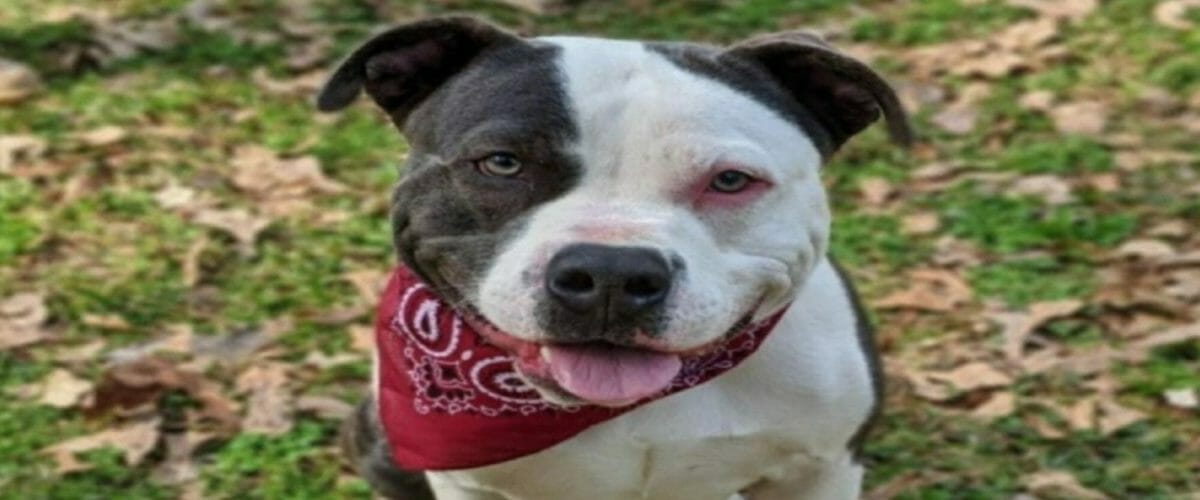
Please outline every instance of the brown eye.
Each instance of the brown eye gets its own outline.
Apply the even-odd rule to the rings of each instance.
[[[743,190],[750,184],[752,177],[746,173],[736,170],[726,170],[719,173],[712,178],[709,187],[710,190],[723,193],[735,193]]]
[[[477,162],[477,168],[484,174],[497,177],[512,177],[518,175],[522,170],[522,163],[513,155],[509,153],[494,153]]]

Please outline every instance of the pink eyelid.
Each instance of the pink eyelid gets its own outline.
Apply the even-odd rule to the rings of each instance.
[[[760,196],[772,187],[773,183],[755,169],[732,163],[719,163],[714,165],[703,175],[697,178],[689,187],[686,192],[686,196],[699,208],[734,208],[747,204]],[[708,189],[715,175],[728,170],[736,170],[749,175],[751,179],[744,189],[736,192],[722,192]]]

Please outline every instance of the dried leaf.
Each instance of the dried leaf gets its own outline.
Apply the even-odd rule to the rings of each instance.
[[[118,143],[122,141],[128,136],[128,132],[124,129],[120,127],[112,125],[107,125],[89,131],[76,134],[75,138],[86,145],[94,147],[102,147]]]
[[[160,207],[169,210],[174,210],[192,207],[196,196],[195,190],[172,183],[155,193],[154,198]]]
[[[296,410],[303,413],[310,413],[315,415],[320,418],[328,420],[339,421],[346,419],[354,413],[354,407],[344,402],[339,399],[325,396],[306,395],[298,398],[295,403]]]
[[[1010,386],[1013,382],[1013,378],[985,362],[979,361],[965,364],[947,372],[927,372],[930,378],[947,383],[960,392],[967,392],[975,390]]]
[[[1124,428],[1146,419],[1146,415],[1139,411],[1123,406],[1118,403],[1110,396],[1100,400],[1098,406],[1101,412],[1099,419],[1099,430],[1105,436],[1110,435]]]
[[[375,333],[373,328],[367,326],[357,325],[351,325],[348,330],[348,334],[351,338],[350,343],[351,348],[359,352],[370,353],[374,352],[375,347],[374,336]]]
[[[33,293],[21,293],[9,297],[0,301],[0,351],[21,347],[45,341],[51,338],[51,334],[42,327],[48,317],[48,312],[42,295]]]
[[[99,329],[119,331],[125,331],[130,329],[131,327],[125,319],[115,314],[100,314],[86,313],[82,315],[81,321],[84,325]]]
[[[7,59],[0,58],[0,105],[11,104],[24,100],[36,94],[42,90],[43,86],[38,74],[27,65]],[[0,167],[0,172],[4,171]]]
[[[965,135],[970,133],[974,130],[979,111],[974,106],[966,105],[951,105],[934,115],[931,119],[932,123],[945,131],[955,135]]]
[[[1068,498],[1082,500],[1108,500],[1107,496],[1095,490],[1089,489],[1081,485],[1071,473],[1064,471],[1042,471],[1026,477],[1024,483],[1029,492],[1040,497],[1055,498]]]
[[[1148,236],[1172,239],[1181,239],[1187,237],[1192,231],[1187,222],[1179,219],[1173,219],[1157,224],[1147,231]]]
[[[1061,104],[1051,109],[1049,113],[1058,131],[1065,134],[1098,135],[1106,128],[1108,116],[1108,105],[1101,101],[1078,101]]]
[[[922,212],[905,216],[901,218],[901,229],[904,233],[914,235],[920,235],[934,233],[940,226],[940,219],[937,213],[931,212]]]
[[[286,389],[288,367],[281,363],[268,363],[250,367],[238,377],[236,383],[237,391],[248,394],[247,405],[247,412],[242,421],[242,432],[255,432],[270,435],[280,435],[290,430],[293,424],[291,395]]]
[[[1200,408],[1200,397],[1197,396],[1197,391],[1192,388],[1180,388],[1178,389],[1171,389],[1164,391],[1163,396],[1168,405],[1176,408],[1189,409],[1193,409]]]
[[[1059,176],[1048,175],[1035,175],[1020,178],[1011,186],[1009,192],[1016,195],[1032,196],[1040,198],[1047,204],[1052,206],[1068,203],[1074,199],[1070,185]]]
[[[1052,108],[1055,98],[1054,94],[1050,91],[1044,90],[1038,90],[1026,93],[1019,98],[1018,103],[1022,108],[1033,111],[1039,111],[1043,112],[1048,111]]]
[[[1176,251],[1170,244],[1159,240],[1149,239],[1135,239],[1123,243],[1114,253],[1118,257],[1135,259],[1149,261],[1154,261],[1175,255]]]
[[[876,307],[887,309],[909,309],[940,312],[948,312],[970,301],[972,293],[968,284],[954,272],[937,269],[920,269],[910,272],[911,287],[895,292],[875,302]]]
[[[1084,303],[1078,300],[1070,299],[1068,300],[1040,302],[1029,305],[1027,312],[1019,313],[1009,312],[993,313],[988,317],[1003,326],[1004,350],[1005,355],[1009,360],[1018,361],[1024,357],[1024,347],[1030,335],[1038,328],[1048,321],[1058,318],[1074,314],[1082,308]]]
[[[235,186],[255,197],[261,209],[270,216],[285,216],[307,211],[312,207],[310,197],[317,194],[334,194],[344,192],[347,188],[341,184],[326,177],[315,157],[307,156],[291,159],[282,159],[274,152],[260,146],[248,145],[239,147],[235,152],[232,164],[235,170],[231,180]]]
[[[986,420],[991,420],[1011,415],[1015,410],[1016,406],[1015,401],[1015,397],[1011,392],[1005,391],[1000,391],[995,393],[985,402],[971,411],[970,416]]]
[[[60,368],[53,371],[42,381],[42,395],[38,403],[58,408],[68,408],[73,407],[80,403],[84,396],[91,392],[94,386],[91,382],[77,377],[68,371]]]
[[[61,474],[84,470],[91,466],[75,458],[77,453],[112,447],[122,451],[126,465],[133,466],[139,465],[142,461],[154,448],[158,441],[160,432],[160,419],[156,417],[142,419],[116,428],[88,435],[70,439],[42,449],[41,453],[49,455],[56,461],[56,473]]]
[[[271,224],[271,220],[266,218],[254,215],[244,209],[239,208],[224,210],[206,209],[198,212],[195,217],[195,223],[223,231],[234,237],[239,244],[239,251],[245,256],[253,256],[256,252],[255,245],[259,234]]]
[[[221,430],[228,431],[237,428],[236,405],[222,394],[219,385],[204,378],[200,374],[178,368],[169,361],[157,357],[149,356],[134,361],[117,364],[109,368],[96,388],[94,402],[89,413],[105,413],[116,410],[126,412],[157,402],[160,396],[171,390],[183,391],[200,404],[198,418],[214,421]]]
[[[1096,409],[1097,399],[1088,397],[1080,400],[1071,406],[1063,416],[1072,430],[1077,431],[1087,431],[1095,428],[1096,422]]]
[[[360,269],[342,273],[341,278],[351,284],[358,294],[361,301],[368,303],[373,303],[379,299],[390,277],[390,274],[376,269]]]
[[[47,149],[46,142],[37,136],[27,135],[0,135],[0,174],[7,174],[12,172],[14,167],[20,162],[27,162],[41,157]]]
[[[859,183],[859,192],[865,204],[871,207],[882,207],[895,193],[895,188],[887,180],[875,177],[862,179]]]
[[[1193,23],[1188,20],[1187,15],[1188,10],[1193,9],[1200,9],[1200,0],[1169,0],[1160,2],[1154,7],[1153,16],[1155,21],[1164,26],[1173,29],[1185,31],[1194,29]]]

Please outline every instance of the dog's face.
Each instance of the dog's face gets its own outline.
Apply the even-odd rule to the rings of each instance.
[[[393,193],[394,237],[399,256],[466,316],[480,334],[516,354],[518,370],[548,398],[565,403],[584,401],[613,406],[629,404],[664,389],[678,371],[682,357],[708,349],[749,323],[780,309],[792,298],[826,250],[830,216],[818,173],[823,160],[843,142],[884,114],[898,139],[907,140],[906,122],[890,88],[866,67],[833,51],[812,36],[794,33],[762,37],[725,49],[689,44],[660,44],[580,38],[521,39],[469,18],[444,18],[404,26],[376,37],[353,54],[336,73],[318,100],[324,110],[346,106],[363,86],[404,133],[411,146],[405,174]]]

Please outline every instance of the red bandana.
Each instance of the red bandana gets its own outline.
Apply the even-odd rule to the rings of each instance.
[[[379,416],[397,466],[409,470],[444,470],[480,467],[532,454],[557,444],[598,423],[609,420],[647,402],[697,386],[735,367],[758,348],[782,315],[782,311],[737,333],[712,352],[683,360],[683,367],[665,393],[619,409],[586,404],[562,408],[545,400],[515,372],[512,354],[485,342],[462,318],[409,270],[401,265],[394,271],[377,312],[376,327]]]

